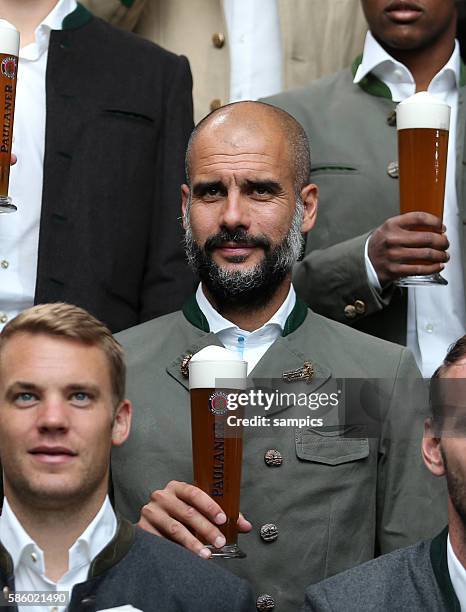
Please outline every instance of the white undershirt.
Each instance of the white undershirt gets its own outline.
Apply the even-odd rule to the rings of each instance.
[[[17,163],[11,168],[9,188],[9,194],[18,208],[17,212],[0,216],[0,331],[6,322],[23,310],[33,305],[36,284],[40,215],[41,211],[45,141],[46,97],[45,80],[50,33],[52,29],[59,30],[65,17],[77,7],[76,0],[60,0],[51,12],[35,30],[35,41],[20,49],[13,137],[13,150],[18,157]]]
[[[282,63],[282,46],[278,4],[278,0],[223,0],[225,17],[228,33],[230,57],[230,102],[242,100],[253,100],[278,93],[283,90]]]
[[[448,534],[447,543],[447,561],[449,574],[454,590],[459,601],[460,602],[461,612],[466,612],[466,570],[456,556],[451,545],[450,538]]]
[[[258,329],[251,332],[243,330],[220,315],[212,306],[203,293],[201,285],[200,284],[195,295],[199,307],[208,321],[210,331],[216,334],[226,349],[240,353],[242,359],[248,363],[248,375],[268,349],[282,333],[287,319],[296,304],[296,296],[293,286],[291,286],[285,301],[267,323]]]
[[[466,312],[460,241],[460,232],[462,224],[459,214],[456,186],[456,143],[458,100],[458,91],[460,79],[460,58],[458,41],[449,61],[432,80],[428,88],[429,93],[450,105],[452,110],[450,125],[444,213],[444,220],[450,245],[449,251],[450,259],[441,275],[449,282],[448,286],[408,288],[408,299],[407,345],[413,352],[419,367],[424,377],[428,378],[438,366],[447,352],[449,346],[465,333],[466,321]],[[354,82],[358,83],[367,73],[372,72],[390,88],[393,100],[399,102],[415,93],[415,82],[409,70],[402,64],[391,57],[368,32],[364,49],[363,60],[356,73]],[[369,280],[376,289],[381,289],[367,254],[366,242],[366,267]]]
[[[74,585],[86,581],[92,560],[100,553],[115,536],[117,525],[115,513],[107,496],[102,506],[96,516],[74,543],[69,550],[68,570],[56,583],[46,577],[45,572],[44,553],[24,529],[16,517],[5,497],[0,521],[0,541],[10,554],[14,565],[15,585],[15,591],[68,591],[70,599],[72,590]],[[55,610],[65,610],[65,606],[19,606],[19,612],[45,612]]]

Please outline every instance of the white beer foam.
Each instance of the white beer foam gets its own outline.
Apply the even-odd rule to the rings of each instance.
[[[20,34],[13,24],[4,19],[0,19],[0,53],[4,54],[13,55],[17,57],[19,55],[20,39]]]
[[[211,345],[202,349],[192,357],[189,363],[189,389],[204,388],[215,388],[219,387],[233,389],[242,389],[246,388],[247,369],[247,362],[241,360],[239,355],[223,347]]]
[[[396,109],[397,119],[397,130],[405,129],[422,128],[449,130],[451,107],[425,91],[416,93],[399,104]]]

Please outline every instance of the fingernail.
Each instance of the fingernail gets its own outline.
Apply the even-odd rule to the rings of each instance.
[[[204,547],[199,551],[198,556],[199,556],[204,559],[209,559],[211,556],[211,552],[208,548]]]
[[[225,537],[223,536],[219,536],[215,539],[214,546],[217,548],[221,548],[225,545],[226,541]]]
[[[225,513],[222,512],[217,515],[216,514],[215,520],[214,518],[216,524],[222,524],[226,522],[227,518],[225,514]]]

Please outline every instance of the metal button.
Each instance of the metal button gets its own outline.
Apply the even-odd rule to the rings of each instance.
[[[36,553],[34,552],[32,552],[31,555],[30,555],[33,562],[37,562],[38,559]]]
[[[395,127],[397,123],[396,120],[396,110],[392,110],[387,117],[387,124],[392,127]]]
[[[266,465],[269,466],[277,467],[281,466],[283,462],[283,458],[280,452],[279,451],[274,449],[270,449],[265,453],[264,458]]]
[[[356,316],[357,315],[355,306],[353,305],[346,305],[344,309],[344,314],[346,318],[350,319],[354,319]]]
[[[278,537],[278,527],[274,524],[264,524],[260,529],[260,535],[263,541],[267,542],[271,542],[275,541]]]
[[[214,111],[222,107],[222,102],[221,100],[217,98],[218,99],[213,99],[210,104],[210,110],[213,111]]]
[[[275,609],[275,601],[270,595],[266,594],[262,594],[257,598],[256,603],[256,608],[258,612],[270,611]]]
[[[219,49],[223,47],[225,43],[225,37],[223,33],[219,32],[215,33],[214,33],[212,37],[212,41],[214,46]]]
[[[2,260],[0,264],[3,269],[7,269],[9,266],[9,262],[6,260]]]
[[[6,587],[3,587],[2,591],[4,596],[7,597],[9,595],[10,591],[9,587],[8,586],[4,586]]]
[[[0,323],[5,324],[8,320],[8,316],[6,314],[2,314],[0,317]]]
[[[364,301],[360,300],[356,300],[354,303],[355,310],[357,314],[364,314],[366,311],[366,305]]]
[[[399,178],[399,168],[398,161],[390,161],[387,167],[387,173],[390,177],[395,179]]]

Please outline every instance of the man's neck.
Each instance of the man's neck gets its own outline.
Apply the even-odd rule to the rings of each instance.
[[[450,500],[448,500],[449,535],[452,548],[459,562],[466,568],[466,528],[463,522]]]
[[[261,308],[238,308],[222,309],[221,314],[224,318],[238,326],[242,330],[251,332],[257,330],[270,320],[283,304],[289,292],[292,279],[288,278],[280,286],[269,302]],[[202,287],[204,294],[213,307],[218,310],[214,300],[204,285]]]
[[[73,505],[57,509],[41,508],[36,505],[27,505],[23,503],[10,493],[6,493],[9,504],[16,517],[24,529],[44,553],[45,565],[45,575],[51,580],[56,582],[69,570],[69,550],[78,538],[85,530],[95,517],[104,503],[106,491],[101,491],[90,500],[81,501]]]
[[[21,48],[35,41],[34,33],[36,28],[51,11],[59,1],[57,0],[0,0],[0,18],[5,19],[13,24],[19,30],[21,38]]]
[[[453,52],[455,43],[456,23],[432,44],[424,48],[415,50],[405,50],[389,48],[379,40],[379,42],[386,51],[394,58],[403,64],[410,70],[416,84],[416,92],[422,91],[426,91],[433,78],[448,62]]]

